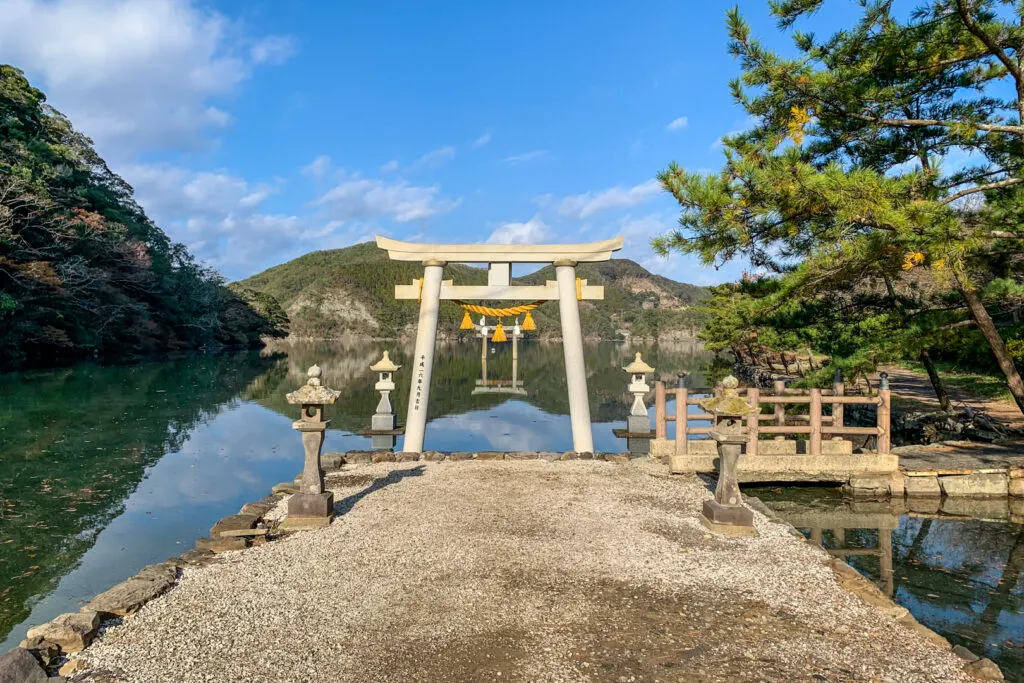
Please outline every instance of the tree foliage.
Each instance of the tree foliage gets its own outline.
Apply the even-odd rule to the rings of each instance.
[[[258,343],[260,336],[281,334],[280,308],[265,299],[256,302],[227,290],[217,272],[198,264],[183,245],[172,243],[133,199],[131,187],[101,160],[87,137],[76,131],[66,117],[48,105],[42,92],[31,86],[20,70],[0,64],[0,368],[9,368],[26,362],[45,363],[87,355],[122,356],[170,349]]]
[[[949,325],[969,321],[980,332],[1023,410],[1024,386],[997,326],[1019,316],[1019,300],[996,296],[991,283],[1002,279],[1011,289],[1020,285],[1023,246],[1024,78],[1020,58],[1022,8],[1018,3],[994,0],[931,0],[909,12],[889,0],[863,0],[858,22],[824,39],[792,28],[801,19],[819,9],[826,0],[773,0],[770,4],[782,30],[792,32],[796,56],[780,56],[755,39],[737,10],[728,12],[729,50],[740,60],[743,75],[730,84],[735,99],[753,118],[751,129],[723,139],[726,159],[720,173],[691,174],[673,162],[659,177],[682,206],[679,229],[654,241],[657,251],[683,250],[714,264],[741,256],[778,278],[779,293],[755,305],[758,313],[793,322],[803,317],[817,343],[842,347],[852,355],[872,347],[903,354],[934,344]]]

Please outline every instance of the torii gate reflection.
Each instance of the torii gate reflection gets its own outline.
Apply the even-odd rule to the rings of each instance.
[[[387,251],[392,261],[422,261],[425,276],[409,285],[396,285],[395,295],[398,300],[421,300],[414,356],[414,372],[410,389],[404,446],[406,452],[422,452],[430,390],[440,300],[559,300],[559,306],[574,451],[593,452],[593,446],[578,301],[604,299],[603,287],[589,285],[575,276],[577,263],[606,261],[623,246],[624,237],[586,244],[523,245],[477,244],[414,244],[376,236],[377,246]],[[443,268],[449,262],[488,263],[488,285],[454,285],[452,281],[441,281]],[[554,264],[557,280],[534,286],[511,285],[511,267],[513,263]]]

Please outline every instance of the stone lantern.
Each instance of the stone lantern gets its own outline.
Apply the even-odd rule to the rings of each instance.
[[[729,375],[720,384],[721,391],[718,395],[698,402],[704,410],[714,415],[714,427],[710,435],[716,443],[719,460],[719,476],[713,500],[704,501],[701,522],[713,531],[735,536],[756,536],[757,532],[753,525],[753,512],[743,505],[737,477],[737,464],[748,437],[743,430],[745,419],[760,412],[759,408],[751,405],[739,396],[737,391],[738,381]]]
[[[396,429],[395,416],[390,399],[390,393],[396,388],[392,376],[401,366],[395,364],[389,357],[389,353],[384,350],[382,358],[370,367],[371,371],[379,373],[379,378],[374,388],[381,393],[381,397],[371,421],[371,430],[376,431],[387,431]]]
[[[647,409],[643,400],[646,394],[650,392],[650,388],[646,383],[646,375],[654,372],[655,368],[651,367],[642,360],[641,353],[637,352],[633,361],[622,369],[631,375],[631,381],[628,387],[628,391],[633,394],[634,398],[627,422],[628,433],[649,433],[651,428]]]
[[[651,424],[647,409],[643,401],[645,395],[650,391],[650,387],[646,384],[646,375],[655,371],[643,361],[638,351],[633,361],[622,369],[630,374],[630,383],[627,388],[634,398],[627,420],[626,438],[627,442],[627,449],[632,455],[639,456],[649,455],[650,449]]]
[[[301,417],[291,425],[301,433],[305,456],[304,466],[299,493],[293,495],[288,501],[288,517],[285,522],[286,528],[302,528],[329,525],[333,509],[333,494],[325,489],[320,457],[326,428],[330,421],[324,419],[323,410],[325,405],[334,404],[341,392],[322,386],[320,377],[322,371],[316,364],[308,369],[308,382],[296,391],[286,395],[288,403],[301,405]]]

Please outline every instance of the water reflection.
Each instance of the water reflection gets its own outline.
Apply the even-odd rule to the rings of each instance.
[[[747,492],[758,497],[807,536],[875,581],[891,598],[911,611],[915,618],[952,641],[998,662],[1009,680],[1024,680],[1024,525],[1019,523],[1024,513],[1023,501],[953,499],[924,501],[896,502],[844,500],[836,490],[811,488],[801,489],[751,488]]]
[[[18,643],[29,624],[43,623],[153,563],[187,550],[218,519],[266,493],[274,483],[292,478],[301,467],[302,447],[291,425],[297,411],[283,396],[305,382],[307,367],[319,362],[328,385],[341,391],[324,450],[368,449],[371,441],[356,433],[369,425],[379,399],[369,367],[388,349],[396,363],[407,365],[410,348],[384,344],[308,344],[267,349],[262,353],[220,354],[125,366],[83,365],[61,370],[0,375],[0,601],[0,652]],[[473,394],[481,371],[479,344],[439,344],[427,431],[427,447],[442,450],[569,450],[571,439],[561,345],[521,342],[515,377],[525,394]],[[636,349],[613,343],[587,346],[586,357],[596,449],[619,452],[623,445],[610,430],[624,423],[630,400],[622,367]],[[669,376],[684,369],[702,378],[711,356],[690,345],[644,349],[645,358]],[[488,356],[490,377],[513,377],[510,344],[498,344]],[[411,373],[398,372],[393,396],[400,422],[404,417]]]

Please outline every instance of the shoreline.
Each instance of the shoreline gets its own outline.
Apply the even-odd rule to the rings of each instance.
[[[481,471],[489,476],[503,469],[513,478],[522,467],[529,471],[522,485],[531,486],[538,476],[564,477],[565,473],[582,468],[576,475],[586,477],[598,477],[595,482],[606,480],[604,484],[613,486],[634,485],[633,479],[640,475],[644,480],[663,481],[655,486],[664,500],[660,502],[654,499],[650,502],[657,507],[671,500],[674,495],[684,495],[688,498],[703,498],[709,494],[696,478],[669,475],[665,466],[642,460],[625,463],[621,456],[615,459],[621,462],[600,462],[574,459],[564,463],[560,462],[566,454],[549,454],[541,460],[535,454],[519,454],[509,458],[507,463],[479,462],[497,459],[497,454],[475,454],[482,457],[466,457],[460,454],[451,459],[464,462],[437,462],[439,454],[424,458],[424,462],[417,462],[391,454],[379,454],[377,458],[367,453],[347,454],[325,454],[324,459],[328,474],[328,487],[337,488],[339,513],[331,527],[318,531],[309,531],[277,535],[275,531],[290,487],[287,483],[275,487],[274,493],[258,502],[244,506],[238,515],[231,516],[213,526],[213,530],[217,535],[226,534],[218,539],[208,539],[198,543],[198,547],[166,563],[145,569],[138,575],[101,595],[107,602],[95,600],[89,604],[103,609],[102,616],[113,616],[112,610],[116,609],[130,616],[118,615],[123,621],[122,625],[130,625],[150,608],[143,606],[154,600],[154,605],[174,602],[173,596],[184,577],[201,574],[209,567],[246,561],[246,557],[255,558],[259,553],[270,551],[253,548],[238,552],[250,544],[246,540],[246,532],[262,522],[268,527],[266,534],[247,536],[258,540],[257,546],[266,546],[268,537],[282,539],[294,549],[303,546],[302,552],[307,554],[316,548],[308,547],[319,535],[332,533],[336,526],[339,531],[348,523],[349,515],[368,506],[373,507],[379,495],[385,498],[400,487],[417,485],[424,472],[433,477],[444,476],[459,477],[460,469],[473,476]],[[836,575],[832,580],[839,587],[878,609],[888,618],[894,619],[936,647],[946,641],[911,619],[903,619],[910,614],[886,598],[881,602],[864,585],[882,595],[871,583],[852,570],[847,571],[829,564]],[[794,556],[806,558],[794,543],[806,545],[801,535],[798,542],[791,534],[800,534],[788,524],[785,534],[793,541],[772,543],[772,552],[779,552],[791,562]],[[677,542],[684,539],[677,534],[682,533],[688,542],[679,552],[686,552],[685,547],[693,547],[693,552],[704,552],[697,549],[707,542],[702,531],[699,538],[686,536],[693,510],[689,510],[687,518],[679,517],[675,523],[679,530],[674,533]],[[105,629],[99,640],[100,648],[87,648],[67,662],[89,662],[97,659],[90,654],[103,650],[103,644],[110,635],[120,632],[121,626],[112,626]],[[73,675],[72,680],[105,680],[88,678],[89,668],[79,664],[69,664],[62,659],[54,659],[53,664],[64,666],[65,673]],[[742,552],[743,541],[728,541],[732,552]],[[763,515],[766,508],[753,498],[750,506]],[[817,561],[832,562],[822,550],[816,554]],[[362,461],[369,464],[349,464],[340,469],[345,459]],[[774,523],[766,517],[757,523],[765,534],[765,524]],[[96,661],[107,664],[111,661],[109,655]],[[645,507],[636,512],[641,516],[649,513]],[[405,460],[392,464],[386,456],[391,455],[393,460]],[[420,471],[411,478],[406,473],[411,471]],[[441,618],[437,615],[425,615],[424,618]],[[173,579],[171,579],[169,564],[173,566]],[[806,569],[813,572],[814,561]],[[121,595],[121,606],[114,599]],[[757,568],[748,567],[740,571],[750,571]],[[947,642],[942,649],[950,650]],[[92,609],[87,605],[82,613]],[[664,482],[671,482],[666,490]],[[723,557],[727,560],[730,556],[727,552]],[[363,510],[361,520],[368,511]],[[397,475],[400,479],[390,482]],[[699,567],[701,572],[707,567]],[[125,680],[145,680],[129,678]]]

